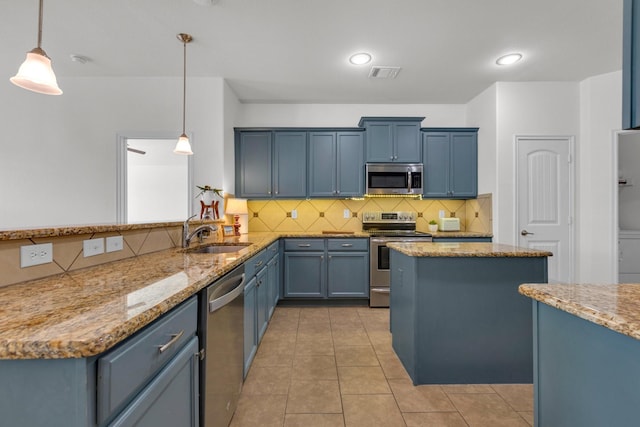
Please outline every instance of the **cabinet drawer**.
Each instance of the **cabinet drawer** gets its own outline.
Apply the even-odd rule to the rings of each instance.
[[[266,266],[267,258],[267,250],[263,250],[244,263],[245,269],[245,280],[248,281],[257,274],[260,270]]]
[[[107,353],[98,360],[97,399],[97,417],[98,425],[106,420],[117,410],[129,401],[131,397],[144,387],[157,373],[196,333],[197,321],[197,298],[194,297],[124,342],[117,348]]]
[[[267,251],[267,259],[269,259],[269,260],[274,256],[278,254],[279,250],[279,241],[276,241],[268,246]]]
[[[328,239],[328,251],[368,251],[369,243],[368,239],[352,238],[347,239]]]
[[[285,251],[324,251],[324,239],[285,239]]]

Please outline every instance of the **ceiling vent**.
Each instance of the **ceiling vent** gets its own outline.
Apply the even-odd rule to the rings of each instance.
[[[368,78],[385,79],[395,79],[399,73],[402,67],[378,66],[372,66],[369,73]]]

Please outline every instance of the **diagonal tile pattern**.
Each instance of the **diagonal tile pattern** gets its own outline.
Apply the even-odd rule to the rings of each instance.
[[[392,348],[389,330],[389,310],[364,307],[300,307],[278,306],[262,341],[244,385],[240,402],[231,424],[232,427],[292,426],[319,427],[404,427],[434,427],[533,426],[533,388],[531,384],[430,385],[414,386]]]
[[[250,231],[320,231],[327,230],[358,231],[362,230],[362,213],[370,211],[414,211],[420,214],[416,222],[417,230],[428,231],[428,222],[438,218],[441,211],[448,217],[460,217],[461,231],[492,232],[491,205],[492,195],[486,194],[472,200],[419,200],[400,198],[376,198],[360,200],[345,200],[333,199],[248,201]],[[288,216],[294,208],[297,212],[296,220]],[[349,218],[344,218],[344,210],[349,210]]]

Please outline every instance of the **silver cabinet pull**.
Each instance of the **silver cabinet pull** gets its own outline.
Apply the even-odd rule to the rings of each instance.
[[[523,236],[532,235],[536,234],[534,233],[529,232],[525,229],[523,229],[520,234]]]
[[[311,244],[298,244],[298,247],[311,247]]]
[[[166,351],[182,337],[184,333],[184,330],[181,330],[179,333],[175,334],[171,334],[171,338],[167,343],[163,344],[165,345],[157,346],[160,354]]]
[[[257,269],[263,265],[263,261],[258,261],[260,262],[256,263],[255,268],[256,269]]]
[[[353,245],[354,244],[344,243],[340,246],[345,247],[352,247]]]

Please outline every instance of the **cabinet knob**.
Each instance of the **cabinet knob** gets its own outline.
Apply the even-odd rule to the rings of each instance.
[[[338,191],[336,191],[337,194],[341,194],[340,193],[339,189]]]
[[[390,156],[390,160],[393,160],[394,158],[394,156]]]
[[[268,194],[271,195],[272,194],[271,191],[268,191]]]

